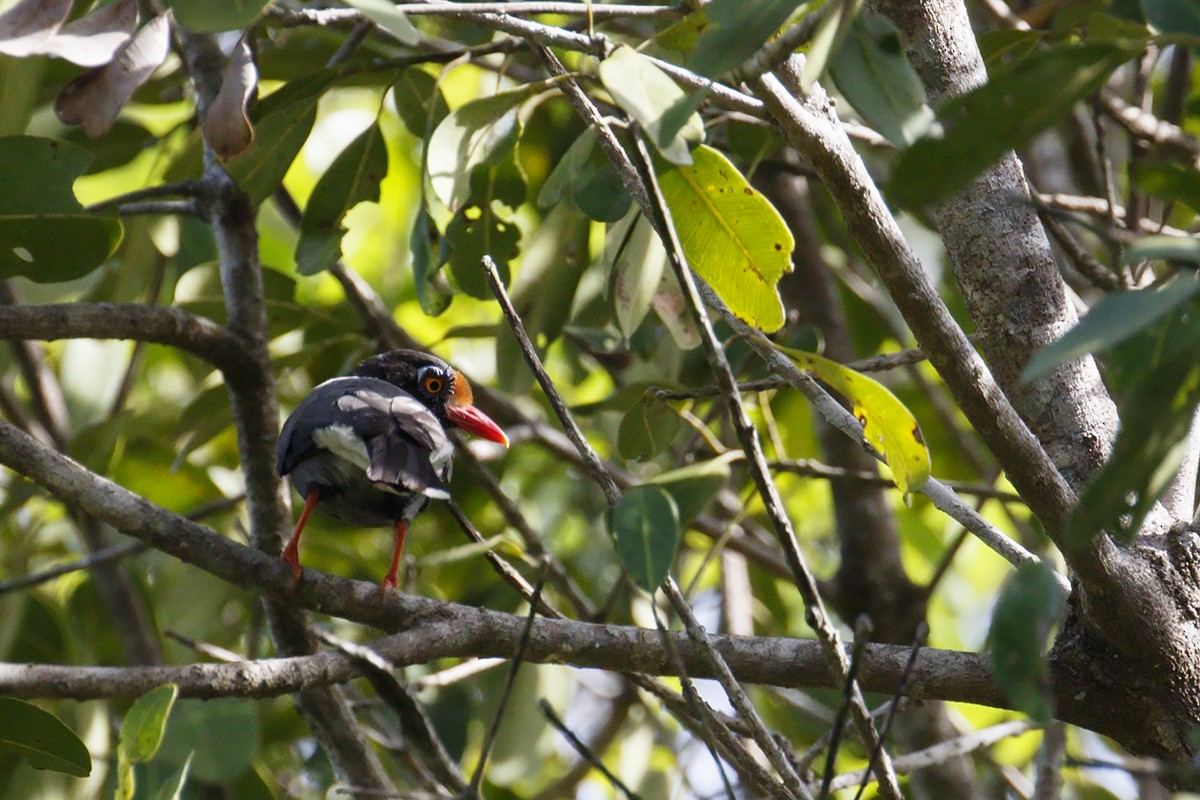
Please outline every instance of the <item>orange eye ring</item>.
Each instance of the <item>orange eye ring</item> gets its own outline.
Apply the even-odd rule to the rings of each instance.
[[[423,379],[423,389],[431,395],[438,395],[444,390],[444,382],[442,378],[434,375],[430,375]]]

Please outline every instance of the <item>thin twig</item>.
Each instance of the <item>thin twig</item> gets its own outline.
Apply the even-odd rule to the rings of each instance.
[[[770,462],[771,468],[778,471],[809,477],[820,478],[836,481],[842,480],[871,485],[891,487],[896,486],[893,480],[872,472],[855,470],[832,466],[810,459],[797,459],[793,460]],[[946,486],[957,493],[1014,503],[1023,503],[1022,498],[1015,493],[984,484],[960,481],[944,480]]]
[[[498,700],[496,710],[481,748],[480,756],[470,783],[472,791],[478,793],[491,749],[495,741],[520,668],[523,662],[524,655],[538,610],[547,570],[543,568],[534,589],[530,604],[530,609],[515,652],[505,685]]]
[[[198,180],[186,180],[180,182],[160,185],[131,191],[90,205],[85,208],[90,213],[96,213],[111,208],[143,201],[167,198],[182,198],[193,201],[203,196],[205,192],[202,182]]]
[[[482,268],[502,310],[520,346],[526,361],[559,419],[565,432],[579,451],[590,471],[594,480],[601,486],[610,505],[617,505],[621,496],[621,491],[599,456],[591,446],[571,414],[569,407],[558,392],[542,364],[518,314],[513,306],[501,281],[495,263],[488,254],[482,257]]]
[[[753,735],[754,742],[763,750],[772,766],[791,793],[801,798],[811,798],[791,760],[787,757],[719,653],[713,647],[706,632],[696,618],[672,577],[668,575],[663,584],[662,588],[682,622],[689,638],[696,647],[700,657],[707,661],[739,716],[747,722]]]
[[[845,678],[842,687],[843,700],[839,707],[833,724],[826,756],[823,776],[818,796],[822,800],[827,800],[831,789],[830,785],[835,772],[836,761],[851,706],[856,677],[863,653],[873,628],[868,617],[861,615],[855,622],[854,637]]]
[[[900,702],[904,695],[907,688],[907,684],[915,667],[916,661],[928,635],[928,625],[922,620],[918,625],[912,648],[902,674],[900,683],[893,695],[889,711],[880,729],[880,744],[871,754],[863,774],[863,779],[854,800],[860,800],[876,763],[882,744],[886,739],[900,707]]]
[[[596,754],[566,726],[562,719],[556,714],[548,701],[543,698],[538,701],[539,707],[549,723],[560,733],[584,760],[598,770],[612,786],[620,792],[629,800],[641,800],[641,798],[627,786],[605,765],[600,757]]]

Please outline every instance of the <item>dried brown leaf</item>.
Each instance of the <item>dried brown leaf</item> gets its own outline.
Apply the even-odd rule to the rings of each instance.
[[[62,27],[46,42],[40,52],[61,58],[84,67],[96,67],[110,62],[121,48],[129,41],[137,27],[139,16],[137,0],[118,0]]]
[[[103,66],[91,69],[68,84],[60,93],[55,104],[56,115],[64,124],[79,124],[89,136],[100,137],[110,129],[118,114],[139,86],[143,84],[164,61],[169,51],[170,41],[169,16],[164,14],[147,23],[120,51],[114,60]]]
[[[70,13],[73,0],[24,0],[0,16],[0,53],[20,57],[41,53],[44,45],[59,29]]]
[[[224,74],[220,90],[207,110],[202,128],[203,138],[221,160],[227,159],[243,153],[253,141],[254,133],[246,112],[247,105],[255,89],[258,75],[247,39],[243,37],[234,48]]]

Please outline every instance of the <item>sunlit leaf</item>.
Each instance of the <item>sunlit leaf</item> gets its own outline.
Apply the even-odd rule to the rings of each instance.
[[[130,760],[136,763],[147,762],[154,757],[160,747],[168,719],[178,694],[178,686],[174,684],[166,684],[153,689],[139,697],[126,714],[122,726],[119,746],[119,750],[127,755]]]
[[[1007,152],[1020,147],[1067,114],[1075,103],[1098,91],[1115,69],[1141,52],[1142,43],[1079,43],[1065,42],[1037,50],[1022,60],[994,68],[987,84],[947,103],[937,112],[946,129],[943,137],[925,136],[901,154],[894,167],[886,189],[889,200],[905,208],[936,202],[952,195]]]
[[[475,168],[507,154],[514,144],[518,130],[517,107],[535,93],[535,87],[526,86],[521,88],[472,101],[455,110],[438,125],[430,139],[427,156],[430,184],[436,196],[450,209],[457,211],[469,196],[471,176]]]
[[[0,697],[0,752],[14,753],[36,769],[56,771],[79,777],[89,776],[92,768],[90,753],[77,735],[56,717],[29,703],[11,698]]]
[[[811,353],[779,347],[781,351],[800,368],[809,371],[851,402],[854,415],[863,425],[864,438],[886,458],[896,485],[905,494],[920,489],[929,477],[931,468],[930,455],[915,417],[893,393],[875,380],[842,365]]]
[[[767,332],[776,331],[784,322],[784,312],[776,286],[780,277],[791,269],[792,234],[776,210],[719,151],[701,145],[693,152],[694,162],[691,166],[677,166],[663,171],[659,176],[662,192],[669,207],[683,250],[692,268],[704,279],[742,320]]]
[[[658,291],[666,264],[665,254],[649,222],[638,211],[632,211],[625,219],[611,227],[606,236],[605,260],[612,259],[609,269],[612,276],[612,298],[618,327],[626,338],[631,337],[650,310],[654,295]]]
[[[607,516],[609,527],[615,538],[617,554],[622,566],[636,584],[648,592],[653,592],[666,577],[678,547],[680,536],[680,517],[675,502],[663,488],[650,485],[640,485],[626,490],[617,505],[610,509]]]
[[[1051,631],[1061,618],[1065,608],[1065,596],[1052,568],[1045,562],[1026,562],[1018,567],[1006,582],[996,603],[989,634],[993,676],[1013,707],[1042,722],[1049,720],[1053,713],[1045,651]]]
[[[704,131],[702,121],[688,97],[669,76],[647,58],[630,47],[621,46],[599,64],[599,74],[604,85],[618,105],[639,123],[662,156],[672,163],[685,165],[692,163],[690,148],[701,141]]]
[[[341,257],[341,241],[347,230],[342,224],[345,214],[360,202],[378,202],[381,183],[387,172],[388,157],[381,131],[377,123],[371,125],[342,151],[318,181],[306,205],[300,227],[300,237],[295,254],[298,273],[310,275],[331,267]]]

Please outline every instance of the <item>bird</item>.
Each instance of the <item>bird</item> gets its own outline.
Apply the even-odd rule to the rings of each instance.
[[[453,448],[445,429],[458,428],[507,447],[509,440],[501,428],[474,405],[469,380],[439,357],[415,350],[397,349],[365,359],[345,375],[318,384],[292,411],[281,429],[277,450],[277,473],[289,477],[293,489],[304,499],[303,511],[281,555],[300,581],[299,542],[306,523],[313,510],[351,524],[372,527],[393,526],[394,544],[391,565],[380,586],[383,593],[396,588],[398,567],[409,524],[433,499],[447,500]]]

